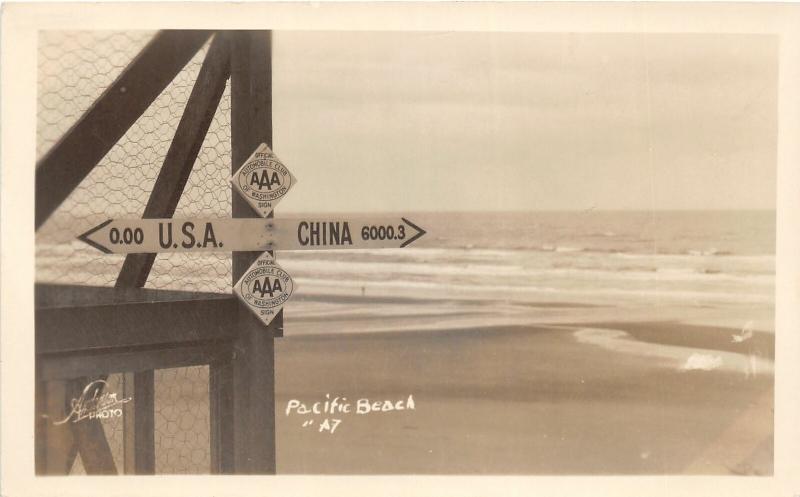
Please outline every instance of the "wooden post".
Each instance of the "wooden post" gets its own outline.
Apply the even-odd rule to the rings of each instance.
[[[211,472],[218,474],[233,474],[235,471],[233,429],[234,422],[233,369],[231,362],[232,353],[223,359],[209,363],[209,384]]]
[[[129,398],[133,400],[124,406],[123,427],[123,465],[125,474],[155,474],[155,433],[154,406],[155,402],[154,379],[154,370],[149,370],[131,373],[123,373],[123,398]]]
[[[36,475],[66,475],[70,470],[77,450],[69,425],[55,425],[54,422],[61,420],[68,414],[67,399],[68,395],[67,382],[63,380],[44,381],[40,378],[37,383],[36,462]]]
[[[278,314],[269,327],[265,327],[244,305],[240,305],[237,317],[238,337],[234,343],[230,377],[232,381],[234,425],[233,433],[235,473],[272,474],[276,472],[275,438],[274,357],[274,336],[282,332],[282,313]],[[232,172],[236,171],[262,141],[272,146],[272,124],[271,33],[267,31],[240,31],[231,33],[231,97]],[[233,282],[237,281],[258,256],[259,252],[239,252],[233,254]],[[257,213],[234,191],[232,197],[232,217],[257,217]]]

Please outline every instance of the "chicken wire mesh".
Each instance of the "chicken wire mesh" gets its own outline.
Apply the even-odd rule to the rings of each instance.
[[[211,467],[210,448],[209,387],[207,366],[189,367],[158,370],[155,373],[155,427],[155,468],[157,473],[208,473]]]
[[[141,217],[208,48],[208,42],[194,57],[37,232],[37,281],[42,282],[113,286],[124,259],[124,255],[106,255],[77,240],[76,236],[108,218]],[[37,154],[40,159],[114,80],[131,60],[152,37],[153,33],[57,32],[41,32],[39,39],[37,134]],[[175,213],[175,217],[229,217],[231,201],[228,179],[230,175],[230,91],[226,88]],[[229,292],[231,287],[231,262],[226,254],[174,254],[159,254],[147,282],[147,288],[219,292]]]
[[[164,369],[155,371],[155,423],[156,429],[154,435],[156,473],[169,474],[201,474],[208,473],[211,465],[210,454],[210,422],[208,404],[209,393],[207,365],[191,367]],[[115,464],[118,469],[124,467],[123,417],[110,417],[101,420]],[[106,379],[108,391],[121,393],[125,391],[125,382],[133,380],[122,374],[112,374]],[[70,474],[77,475],[85,475],[86,471],[78,454],[73,464]]]
[[[141,217],[209,46],[207,42],[168,86],[36,233],[36,282],[113,287],[125,256],[104,254],[75,239],[77,235],[111,217]],[[37,158],[41,159],[117,77],[154,35],[153,31],[91,32],[42,31],[38,42]],[[208,473],[210,466],[208,367],[202,366],[155,371],[155,412],[156,471],[162,473]],[[228,183],[231,157],[230,132],[230,92],[228,86],[223,95],[175,213],[175,217],[230,217],[231,201]],[[146,288],[229,293],[231,289],[231,261],[227,254],[173,254],[158,254],[146,284]],[[122,467],[122,420],[112,419],[102,421],[118,469]],[[121,375],[110,375],[109,388],[122,387]],[[81,462],[77,459],[72,473],[82,473]]]

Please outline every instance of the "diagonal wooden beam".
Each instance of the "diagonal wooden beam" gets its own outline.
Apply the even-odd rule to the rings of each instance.
[[[76,123],[65,134],[37,164],[35,187],[35,228],[39,228],[55,210],[92,170],[191,59],[211,35],[212,31],[160,31]]]
[[[117,474],[117,470],[110,447],[101,422],[95,418],[72,423],[68,423],[71,433],[74,447],[70,452],[68,471],[72,466],[76,452],[80,454],[85,471],[89,475],[110,475]],[[68,399],[76,399],[80,397],[83,389],[91,381],[84,377],[68,382],[66,403],[70,403]]]
[[[212,43],[201,68],[181,119],[143,214],[142,218],[169,218],[173,216],[225,89],[230,73],[230,58],[227,41],[221,36],[217,36]],[[122,269],[116,281],[116,287],[144,287],[157,254],[130,254],[126,258]]]
[[[96,420],[91,420],[92,422],[82,422],[71,424],[71,430],[75,445],[80,455],[85,470],[88,475],[114,475],[118,474],[117,470],[110,447],[101,423]]]

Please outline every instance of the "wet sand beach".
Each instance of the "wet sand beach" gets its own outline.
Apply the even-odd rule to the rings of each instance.
[[[683,323],[678,320],[496,325],[393,331],[368,331],[368,327],[407,328],[406,318],[387,316],[370,320],[329,319],[325,324],[330,333],[288,336],[276,342],[278,473],[385,474],[732,474],[766,475],[772,473],[772,370],[746,371],[747,357],[735,351],[732,336],[741,332],[738,328]],[[284,413],[289,399],[310,403],[326,400],[326,394],[356,404],[358,398],[399,400],[413,395],[415,409],[364,414],[306,415]],[[624,332],[623,339],[646,349],[617,349],[580,338],[588,329]],[[565,317],[604,315],[603,306],[566,308],[560,304],[552,308]],[[712,369],[685,368],[692,354],[720,357],[721,364]],[[773,334],[763,331],[754,334],[760,349],[772,351]],[[318,428],[325,418],[342,420],[333,433]],[[696,321],[710,320],[714,310],[694,312]],[[663,316],[674,315],[666,308],[654,313]],[[335,332],[361,328],[359,333]],[[760,364],[771,364],[767,353]]]

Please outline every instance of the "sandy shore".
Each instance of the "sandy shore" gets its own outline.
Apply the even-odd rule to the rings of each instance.
[[[773,376],[768,371],[752,376],[741,370],[726,368],[711,370],[682,368],[685,357],[657,357],[614,350],[576,339],[575,332],[588,328],[625,330],[626,339],[657,348],[738,354],[730,343],[739,329],[672,322],[596,322],[572,324],[487,326],[483,327],[286,336],[276,342],[278,473],[389,474],[395,473],[452,474],[772,474],[772,420]],[[359,398],[396,401],[413,395],[415,410],[327,415],[284,414],[288,400],[295,399],[307,404],[325,400],[326,393],[356,406]],[[767,361],[773,348],[771,333],[757,333],[755,338]],[[318,430],[324,419],[341,420],[333,433]],[[359,324],[329,320],[326,326],[345,329]]]

